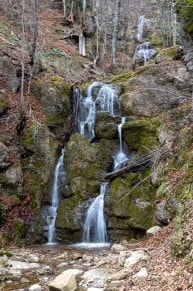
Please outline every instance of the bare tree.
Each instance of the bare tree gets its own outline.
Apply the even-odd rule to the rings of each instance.
[[[65,18],[66,16],[66,0],[62,0],[63,4],[63,12]]]
[[[114,65],[116,64],[115,55],[116,55],[117,45],[117,39],[118,35],[119,25],[120,12],[121,0],[116,0],[115,10],[114,21],[113,36],[112,41],[112,45],[111,60],[111,64]]]
[[[34,65],[36,57],[37,57],[38,43],[38,21],[37,4],[37,0],[31,0],[31,8],[32,22],[33,38],[32,46],[31,57],[31,64]]]
[[[22,0],[22,17],[21,21],[22,25],[22,49],[21,66],[21,93],[20,97],[21,107],[21,112],[22,114],[25,110],[24,90],[24,86],[25,72],[25,40],[25,0]]]

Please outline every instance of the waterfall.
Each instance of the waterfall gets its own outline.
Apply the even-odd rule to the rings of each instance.
[[[79,115],[79,132],[84,135],[91,141],[95,136],[94,130],[95,122],[95,117],[97,112],[107,112],[113,116],[120,116],[120,99],[116,89],[111,86],[112,85],[105,84],[98,82],[94,82],[87,88],[86,97],[82,96],[79,100],[80,104],[79,105],[80,110]]]
[[[123,153],[122,137],[122,127],[125,122],[126,122],[126,118],[124,117],[122,117],[121,122],[118,126],[119,140],[119,151],[114,158],[114,171],[117,171],[118,170],[125,165],[128,160],[128,159],[124,152]]]
[[[144,24],[145,17],[143,16],[145,15],[141,16],[140,16],[138,20],[138,25],[136,37],[138,41],[143,39]]]
[[[141,59],[143,60],[144,64],[150,59],[155,56],[156,52],[155,50],[151,48],[151,43],[148,41],[144,43],[137,46],[135,52],[134,56],[134,60]]]
[[[104,212],[104,196],[106,191],[107,185],[107,183],[102,183],[100,189],[100,193],[93,201],[88,209],[84,226],[83,241],[85,243],[105,243],[107,239],[106,224],[105,225]]]
[[[86,9],[86,0],[83,0],[82,5],[83,17],[85,15]]]
[[[57,209],[59,201],[59,178],[62,170],[65,150],[63,147],[62,152],[55,167],[53,185],[51,195],[51,206],[48,207],[48,214],[47,218],[48,230],[48,244],[52,244],[56,243],[56,239],[55,224],[57,213]]]

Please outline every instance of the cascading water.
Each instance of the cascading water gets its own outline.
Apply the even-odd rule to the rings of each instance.
[[[144,26],[145,16],[143,15],[144,16],[140,16],[138,20],[138,25],[136,37],[138,41],[142,40],[143,38]]]
[[[95,121],[95,117],[97,112],[107,112],[114,116],[120,116],[120,99],[116,89],[111,86],[107,84],[103,84],[98,82],[94,82],[88,87],[86,97],[82,96],[79,100],[79,106],[80,110],[79,115],[79,132],[87,137],[91,141],[95,136],[94,129]]]
[[[155,50],[151,48],[151,43],[148,41],[142,44],[138,45],[135,51],[134,58],[134,60],[141,59],[143,60],[144,64],[150,59],[156,55],[156,51]]]
[[[53,186],[51,194],[51,206],[49,206],[47,210],[48,212],[47,218],[48,230],[48,243],[46,244],[55,244],[56,242],[56,237],[55,224],[57,213],[57,209],[59,201],[59,179],[61,171],[63,171],[63,163],[65,150],[64,147],[56,165],[54,173],[54,177]]]
[[[126,122],[126,118],[124,117],[122,117],[121,122],[118,126],[119,138],[119,152],[115,155],[114,160],[114,171],[116,171],[123,167],[126,163],[128,160],[128,159],[124,152],[123,151],[122,134],[122,127],[125,122]]]
[[[106,191],[107,185],[107,183],[102,183],[100,189],[100,193],[94,200],[88,209],[84,226],[83,241],[85,243],[105,243],[107,239],[106,224],[105,225],[104,212],[104,196]]]
[[[109,113],[113,117],[122,115],[121,114],[120,97],[116,89],[110,85],[97,82],[93,82],[88,88],[86,94],[86,98],[82,95],[79,96],[79,114],[78,118],[79,132],[84,135],[90,140],[92,141],[95,136],[94,130],[96,113],[101,112],[105,112]],[[90,247],[109,246],[109,243],[107,243],[107,236],[106,225],[104,217],[104,198],[107,186],[107,183],[102,183],[100,189],[100,193],[93,201],[89,207],[87,211],[86,217],[83,230],[83,243],[75,246],[84,247]],[[122,126],[125,122],[126,119],[123,116],[121,123],[118,127],[120,144],[118,153],[115,158],[115,163],[114,170],[118,170],[124,165],[127,160],[127,158],[123,151],[122,146]]]

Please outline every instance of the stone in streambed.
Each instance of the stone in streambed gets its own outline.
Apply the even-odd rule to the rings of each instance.
[[[75,275],[73,271],[74,270],[66,270],[58,276],[50,283],[49,288],[50,291],[72,291],[76,290],[77,287],[76,282]]]

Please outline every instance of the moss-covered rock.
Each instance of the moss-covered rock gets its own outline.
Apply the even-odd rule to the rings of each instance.
[[[174,46],[160,50],[160,51],[157,55],[155,59],[155,62],[168,61],[173,59],[174,57],[175,56],[176,56],[179,50],[179,46],[177,45]]]
[[[63,78],[55,76],[46,82],[38,78],[34,83],[32,87],[32,91],[35,95],[40,101],[44,110],[47,114],[47,124],[50,129],[57,133],[61,133],[62,132],[65,120],[67,119],[70,113],[72,104],[72,98],[71,100],[72,92],[69,83],[65,82]]]
[[[120,122],[120,118],[115,118],[111,116],[107,113],[97,113],[96,117],[95,126],[95,135],[96,139],[118,139],[118,125]]]
[[[155,149],[158,148],[159,144],[157,134],[157,128],[158,124],[156,120],[152,119],[136,119],[138,120],[133,120],[128,122],[124,124],[122,129],[123,133],[123,137],[130,151],[136,151],[140,154],[143,154]]]
[[[141,173],[130,173],[124,177],[118,177],[114,179],[110,185],[110,204],[108,216],[108,222],[111,234],[113,229],[118,229],[120,233],[124,234],[124,231],[132,230],[136,232],[139,230],[144,231],[153,225],[154,219],[154,202],[155,190],[150,184],[149,179],[149,175],[150,171],[148,170]]]
[[[46,125],[33,122],[31,126],[25,129],[21,138],[23,149],[24,149],[22,163],[22,167],[26,181],[26,190],[31,196],[33,200],[37,207],[40,207],[45,194],[47,194],[48,185],[49,179],[53,169],[55,163],[55,159],[58,143],[50,133]]]
[[[69,185],[72,195],[79,194],[84,197],[96,196],[99,188],[100,183],[103,178],[103,174],[109,169],[112,162],[112,158],[110,154],[109,150],[100,144],[92,144],[83,136],[79,134],[74,134],[71,138],[67,145],[67,149],[65,159],[66,168],[67,182]]]
[[[56,223],[57,233],[60,239],[65,242],[76,242],[80,241],[81,235],[81,223],[83,223],[82,219],[81,221],[82,216],[79,210],[79,206],[82,200],[81,196],[78,195],[74,195],[74,196],[64,200],[60,201],[57,211],[57,216]]]

